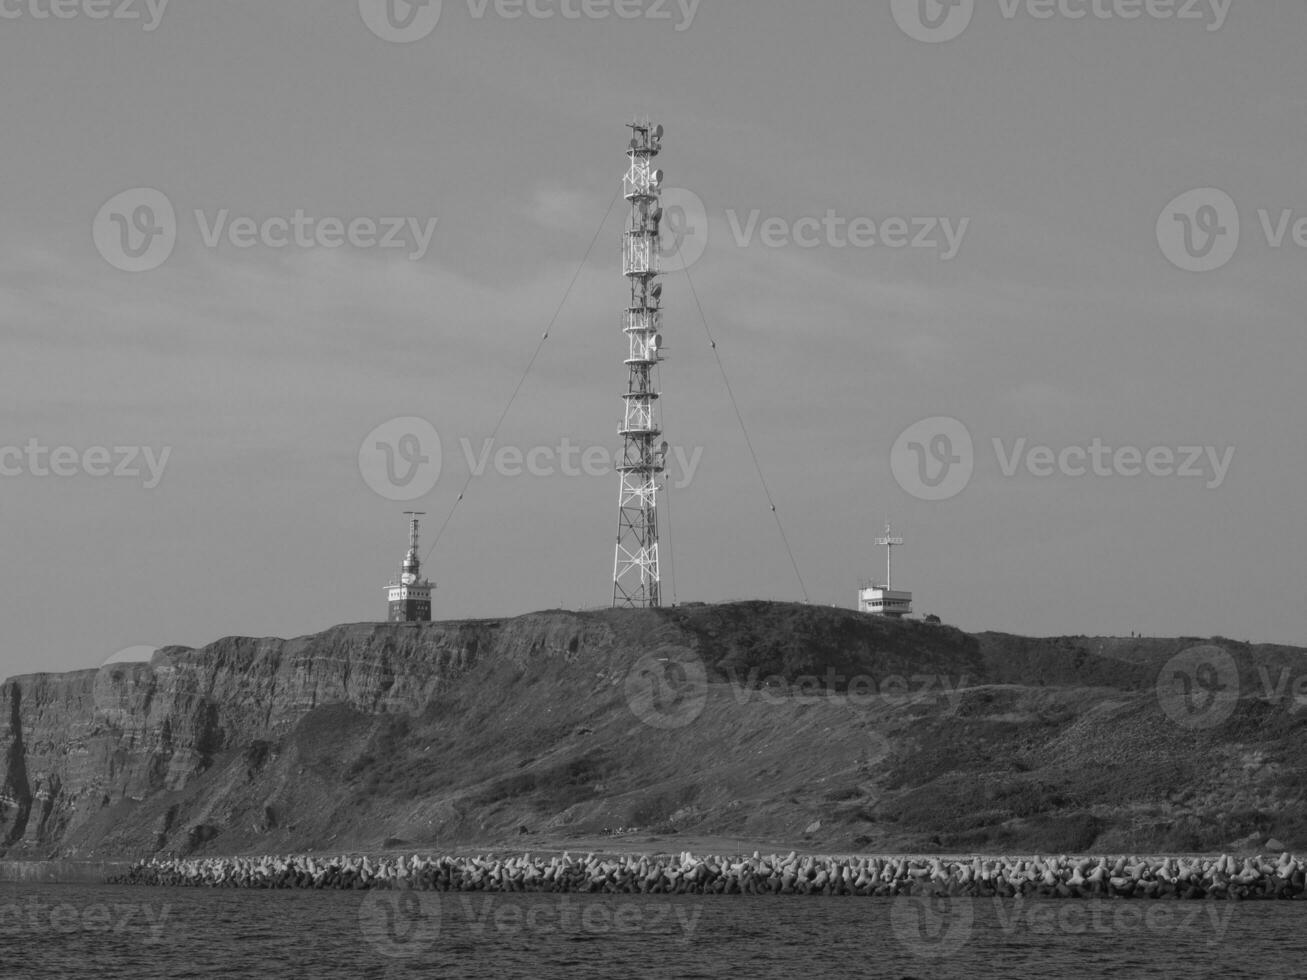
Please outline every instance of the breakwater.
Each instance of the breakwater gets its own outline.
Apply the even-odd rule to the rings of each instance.
[[[134,866],[129,861],[96,861],[50,860],[46,861],[0,861],[0,883],[69,883],[86,884],[103,882],[108,878],[124,875]]]
[[[1196,899],[1295,899],[1307,897],[1305,863],[1289,854],[1272,857],[1162,858],[922,858],[785,856],[697,857],[687,852],[678,855],[461,857],[279,857],[152,860],[138,863],[125,873],[107,878],[112,884],[265,889],[406,889],[465,892],[548,892],[559,893],[902,896]]]

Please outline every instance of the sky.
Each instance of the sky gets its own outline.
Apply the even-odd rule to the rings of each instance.
[[[619,479],[611,467],[626,380],[620,247],[627,205],[619,196],[632,118],[662,123],[665,202],[663,424],[674,457],[662,506],[664,596],[683,602],[765,597],[853,607],[861,580],[883,578],[885,520],[906,543],[894,552],[894,585],[914,591],[914,609],[965,629],[1036,634],[1179,635],[1307,644],[1302,508],[1307,200],[1304,184],[1307,8],[1295,0],[826,1],[742,0],[451,0],[412,8],[403,0],[0,0],[0,346],[1,675],[93,667],[126,648],[203,644],[228,635],[295,636],[386,616],[384,591],[406,550],[405,509],[425,511],[422,547],[438,620],[605,606],[611,599]],[[757,457],[756,469],[708,338],[713,338]],[[762,479],[794,551],[790,563]]]

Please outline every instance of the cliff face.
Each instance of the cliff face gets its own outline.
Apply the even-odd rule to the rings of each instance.
[[[365,714],[419,712],[440,688],[465,672],[482,648],[496,642],[499,623],[341,626],[313,637],[292,640],[227,638],[199,650],[176,647],[161,649],[150,664],[113,664],[94,670],[13,678],[0,686],[0,711],[9,724],[0,733],[0,841],[4,847],[51,850],[91,822],[98,812],[124,800],[141,802],[164,793],[184,793],[189,782],[234,748],[277,740],[319,705],[343,705]]]
[[[830,847],[1021,846],[1054,849],[1152,845],[1200,849],[1267,835],[1300,836],[1306,757],[1297,707],[1260,698],[1266,679],[1303,669],[1302,650],[1230,644],[1244,697],[1228,717],[1203,728],[1181,727],[1158,706],[1157,673],[1167,660],[1196,641],[1032,640],[877,619],[842,610],[766,602],[647,611],[537,614],[504,621],[352,625],[293,640],[228,638],[200,649],[166,648],[147,664],[116,664],[89,671],[12,678],[0,686],[0,855],[8,857],[138,857],[146,854],[449,846],[462,842],[563,843],[629,827],[670,847],[678,834],[777,840]]]

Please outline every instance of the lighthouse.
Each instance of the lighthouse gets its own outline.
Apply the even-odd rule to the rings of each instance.
[[[401,573],[398,581],[392,581],[387,587],[390,622],[431,622],[431,594],[436,584],[421,578],[421,564],[418,554],[419,528],[419,517],[424,516],[423,512],[404,512],[410,519],[410,545],[401,567]]]

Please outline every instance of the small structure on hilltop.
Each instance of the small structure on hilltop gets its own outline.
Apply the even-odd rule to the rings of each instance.
[[[904,538],[893,536],[890,523],[886,522],[884,536],[876,539],[875,544],[886,547],[886,573],[885,584],[881,586],[871,582],[863,582],[858,593],[858,610],[861,612],[900,618],[911,613],[912,592],[908,591],[896,590],[891,589],[891,559],[893,547],[904,545]]]
[[[404,512],[410,519],[410,546],[402,565],[398,581],[393,580],[387,587],[390,622],[430,622],[432,618],[431,592],[436,588],[435,584],[421,577],[420,569],[421,563],[418,555],[419,519],[425,512]]]

